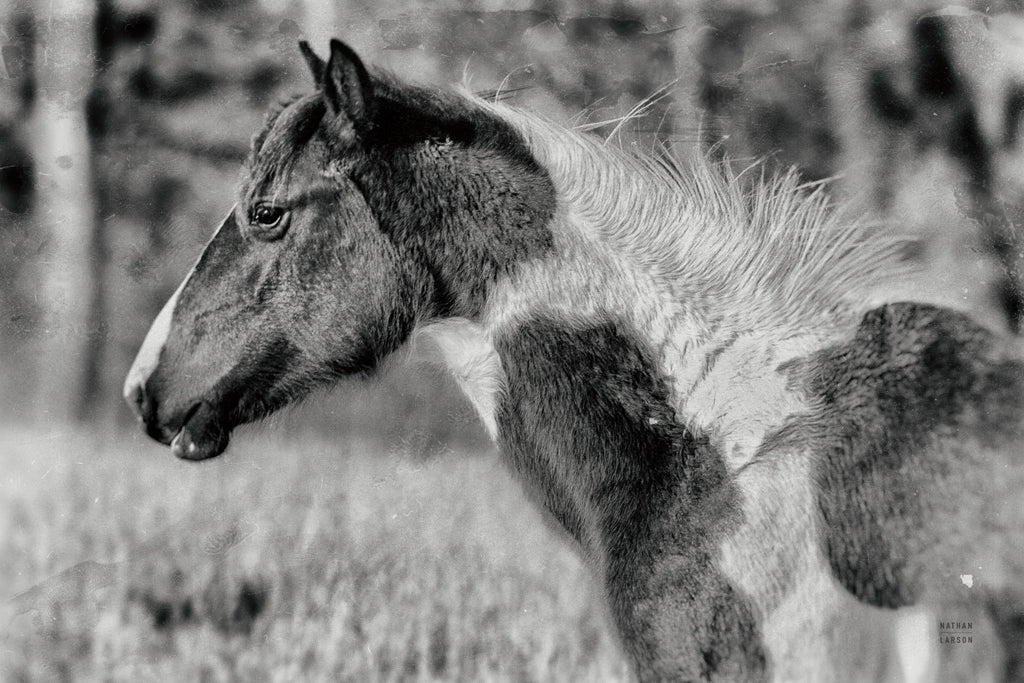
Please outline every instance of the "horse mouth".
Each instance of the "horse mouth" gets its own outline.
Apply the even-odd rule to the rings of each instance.
[[[196,404],[188,411],[181,427],[170,443],[172,453],[177,457],[184,460],[199,461],[211,458],[221,454],[227,447],[230,435],[230,429],[224,425],[219,414],[210,403],[203,401]]]

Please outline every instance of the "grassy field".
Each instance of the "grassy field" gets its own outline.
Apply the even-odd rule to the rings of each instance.
[[[175,461],[168,451],[141,436],[0,427],[0,680],[9,681],[64,680],[140,681],[447,680],[623,680],[629,675],[598,604],[596,589],[585,568],[546,528],[492,454],[444,453],[425,461],[406,444],[333,441],[266,429],[243,431],[223,458],[198,465]]]

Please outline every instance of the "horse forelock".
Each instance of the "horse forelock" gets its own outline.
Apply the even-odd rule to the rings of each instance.
[[[243,198],[247,204],[262,196],[269,184],[287,174],[302,149],[314,138],[325,116],[326,107],[320,94],[292,97],[268,113],[262,129],[254,136],[243,179]]]
[[[267,136],[277,120],[286,109],[299,100],[303,99],[304,95],[293,94],[276,101],[265,114],[261,126],[252,137],[250,145],[249,159],[251,160],[256,152],[261,148]]]

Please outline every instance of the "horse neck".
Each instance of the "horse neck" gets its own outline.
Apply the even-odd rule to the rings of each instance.
[[[490,292],[483,323],[492,340],[540,317],[582,327],[611,321],[634,337],[668,385],[672,405],[680,421],[721,435],[728,453],[736,453],[737,465],[750,456],[766,429],[802,406],[777,368],[852,333],[857,320],[874,303],[864,294],[873,279],[891,272],[897,245],[882,240],[868,241],[866,228],[844,225],[830,211],[823,195],[803,192],[792,177],[746,190],[707,164],[696,164],[691,175],[628,155],[596,141],[522,114],[503,114],[522,132],[539,162],[550,173],[558,198],[552,226],[553,253],[524,263]]]

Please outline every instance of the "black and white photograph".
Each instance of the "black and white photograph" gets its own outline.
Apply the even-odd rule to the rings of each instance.
[[[843,0],[0,0],[0,682],[152,681],[871,682],[1024,681],[1024,1]]]

